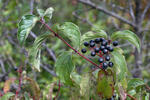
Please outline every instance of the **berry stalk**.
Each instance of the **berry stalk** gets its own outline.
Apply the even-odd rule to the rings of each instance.
[[[39,21],[44,25],[45,25],[45,27],[49,29],[55,36],[61,40],[75,52],[80,56],[82,57],[89,62],[95,66],[99,68],[99,65],[98,65],[92,61],[88,58],[83,55],[75,49],[68,43],[60,36],[59,35],[59,34],[55,32],[50,28],[48,24],[47,24],[42,20]]]

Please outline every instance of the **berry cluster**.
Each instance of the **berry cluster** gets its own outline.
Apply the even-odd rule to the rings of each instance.
[[[100,64],[101,68],[106,69],[109,65],[109,67],[113,67],[114,63],[113,65],[113,62],[110,61],[110,57],[109,52],[112,52],[113,50],[112,44],[113,46],[117,46],[118,45],[118,41],[113,41],[111,46],[111,40],[107,40],[103,38],[96,38],[95,40],[91,40],[88,42],[84,42],[84,46],[87,47],[89,47],[91,52],[91,56],[93,57],[97,55],[98,57],[99,55],[98,61]],[[87,52],[86,48],[84,48],[80,51],[83,53],[86,53]]]

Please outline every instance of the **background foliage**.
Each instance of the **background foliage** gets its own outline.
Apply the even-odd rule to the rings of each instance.
[[[126,0],[122,1],[116,0],[98,0],[93,0],[89,3],[83,2],[87,0],[19,0],[0,0],[0,67],[0,95],[8,92],[6,97],[2,98],[6,98],[9,96],[13,96],[18,87],[19,73],[14,70],[15,67],[19,68],[23,67],[23,75],[28,77],[23,80],[27,80],[23,84],[22,89],[24,93],[19,93],[26,96],[26,99],[30,94],[35,97],[39,97],[41,96],[44,100],[53,98],[57,95],[59,88],[59,78],[55,75],[59,76],[55,71],[60,69],[55,69],[55,64],[59,65],[66,60],[72,58],[65,51],[70,52],[70,49],[63,43],[58,39],[53,36],[49,31],[38,22],[36,26],[32,30],[32,32],[30,32],[25,44],[22,47],[17,39],[18,24],[20,20],[23,15],[32,14],[38,15],[42,13],[41,9],[45,10],[50,7],[54,7],[54,12],[51,20],[49,22],[48,18],[52,15],[45,16],[46,22],[57,32],[57,28],[54,26],[59,26],[64,29],[63,31],[59,30],[59,31],[68,33],[62,23],[67,22],[72,22],[76,24],[80,29],[76,31],[81,33],[83,40],[89,40],[88,38],[84,38],[88,32],[91,32],[91,30],[101,29],[105,30],[108,35],[108,39],[112,33],[112,39],[117,34],[116,31],[126,30],[130,30],[134,32],[140,39],[141,43],[141,48],[137,50],[132,44],[139,48],[138,40],[131,39],[128,43],[125,39],[128,38],[123,35],[119,37],[119,46],[123,49],[125,58],[127,62],[128,71],[128,78],[130,79],[134,77],[136,79],[130,80],[127,83],[123,80],[123,84],[128,84],[129,87],[127,89],[131,95],[144,100],[148,100],[149,95],[147,91],[141,92],[146,96],[141,97],[138,87],[140,87],[147,83],[150,85],[150,63],[149,65],[150,56],[149,51],[150,47],[149,40],[150,36],[149,34],[150,22],[149,18],[150,18],[149,12],[150,0]],[[81,83],[76,87],[80,88],[80,92],[75,88],[66,85],[61,87],[58,99],[63,100],[78,100],[78,96],[80,95],[80,99],[87,100],[88,96],[93,97],[94,100],[98,100],[96,94],[94,94],[96,90],[91,90],[87,83],[91,83],[92,88],[94,80],[92,75],[87,75],[87,73],[93,65],[88,63],[80,57],[76,55],[72,55],[73,62],[69,62],[72,66],[72,67],[76,66],[76,69],[70,67],[65,69],[65,71],[74,71],[71,75],[72,79],[76,79],[75,83]],[[29,54],[30,52],[29,50],[35,43],[39,45],[34,49],[41,48],[36,53],[41,52],[41,62],[39,72],[31,68],[31,66],[34,62],[30,62],[31,58]],[[112,13],[112,12],[124,17],[124,18],[129,20],[129,22],[123,21],[108,13],[104,10],[95,9],[95,7],[90,5],[92,3],[96,4]],[[37,36],[41,36],[41,38],[44,38],[50,35],[52,37],[44,42],[46,43],[38,44],[38,38],[34,43],[34,41]],[[62,57],[67,58],[63,61],[58,61],[55,59],[60,57],[62,52],[66,55]],[[73,44],[76,48],[79,43],[74,38]],[[104,36],[105,38],[105,32],[100,32]],[[141,2],[138,10],[138,2]],[[131,14],[133,9],[134,16]],[[32,91],[28,90],[30,86]],[[61,77],[62,80],[67,78]],[[46,36],[41,34],[46,33]],[[135,88],[138,90],[131,90]],[[36,54],[32,54],[33,57]],[[68,67],[67,65],[62,67]],[[105,78],[103,78],[103,79],[105,83]],[[139,54],[138,51],[141,51]],[[125,40],[121,40],[121,38]],[[1,99],[6,100],[8,99]]]

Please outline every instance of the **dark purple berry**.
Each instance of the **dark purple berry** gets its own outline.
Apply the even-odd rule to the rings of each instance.
[[[108,51],[110,47],[110,45],[107,45],[105,47]]]
[[[108,68],[106,67],[108,66],[106,62],[104,62],[102,68],[104,69]]]
[[[107,41],[105,40],[106,41],[102,41],[101,45],[106,46],[107,45]]]
[[[104,54],[108,53],[108,51],[109,50],[105,49],[103,51]]]
[[[89,43],[88,42],[84,42],[84,46],[89,46]]]
[[[90,43],[95,42],[94,40],[90,40]]]
[[[81,51],[82,53],[86,53],[86,49],[84,47]]]
[[[105,46],[100,46],[100,50],[104,50],[105,48]]]
[[[113,46],[117,46],[118,45],[118,41],[113,41]]]
[[[116,96],[116,94],[114,94],[113,97],[114,99]]]
[[[100,42],[104,41],[105,39],[104,38],[100,38]]]
[[[18,69],[15,65],[14,70],[15,71],[19,70]]]
[[[96,53],[97,53],[101,50],[97,47],[94,49]]]
[[[113,47],[110,46],[108,49],[111,53],[113,51]]]
[[[99,58],[98,61],[101,63],[104,61],[103,58]]]
[[[109,61],[110,60],[110,56],[108,54],[105,58],[106,61]]]
[[[91,53],[91,56],[95,56],[96,54],[93,50]]]
[[[94,41],[93,43],[92,41],[90,44],[90,47],[94,47],[95,45]]]
[[[110,62],[108,63],[109,67],[113,67],[114,63],[113,65],[113,62]]]
[[[95,40],[95,44],[96,42],[97,44],[100,42],[100,38],[96,38]]]

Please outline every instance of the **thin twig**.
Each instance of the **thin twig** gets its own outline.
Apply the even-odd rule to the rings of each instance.
[[[132,4],[132,0],[128,0],[129,7],[129,11],[132,18],[133,22],[135,22],[135,16],[133,10]]]
[[[3,61],[1,59],[0,62],[1,68],[3,73],[7,73],[6,72]]]
[[[141,22],[142,22],[147,12],[150,7],[150,0],[148,2],[148,3],[145,8],[141,16]]]
[[[85,23],[85,22],[89,24],[90,26],[94,26],[90,21],[84,18],[82,18],[79,16],[78,16],[76,12],[71,13],[77,18],[83,22]]]
[[[110,11],[103,7],[95,5],[95,4],[88,0],[89,1],[85,0],[77,0],[80,2],[93,8],[103,12],[104,13],[111,16],[116,18],[125,23],[130,25],[134,27],[136,26],[134,23],[129,20],[125,19],[124,17],[120,16],[117,14],[111,11]]]
[[[31,0],[30,3],[30,14],[34,13],[33,12],[34,4],[34,0]]]

